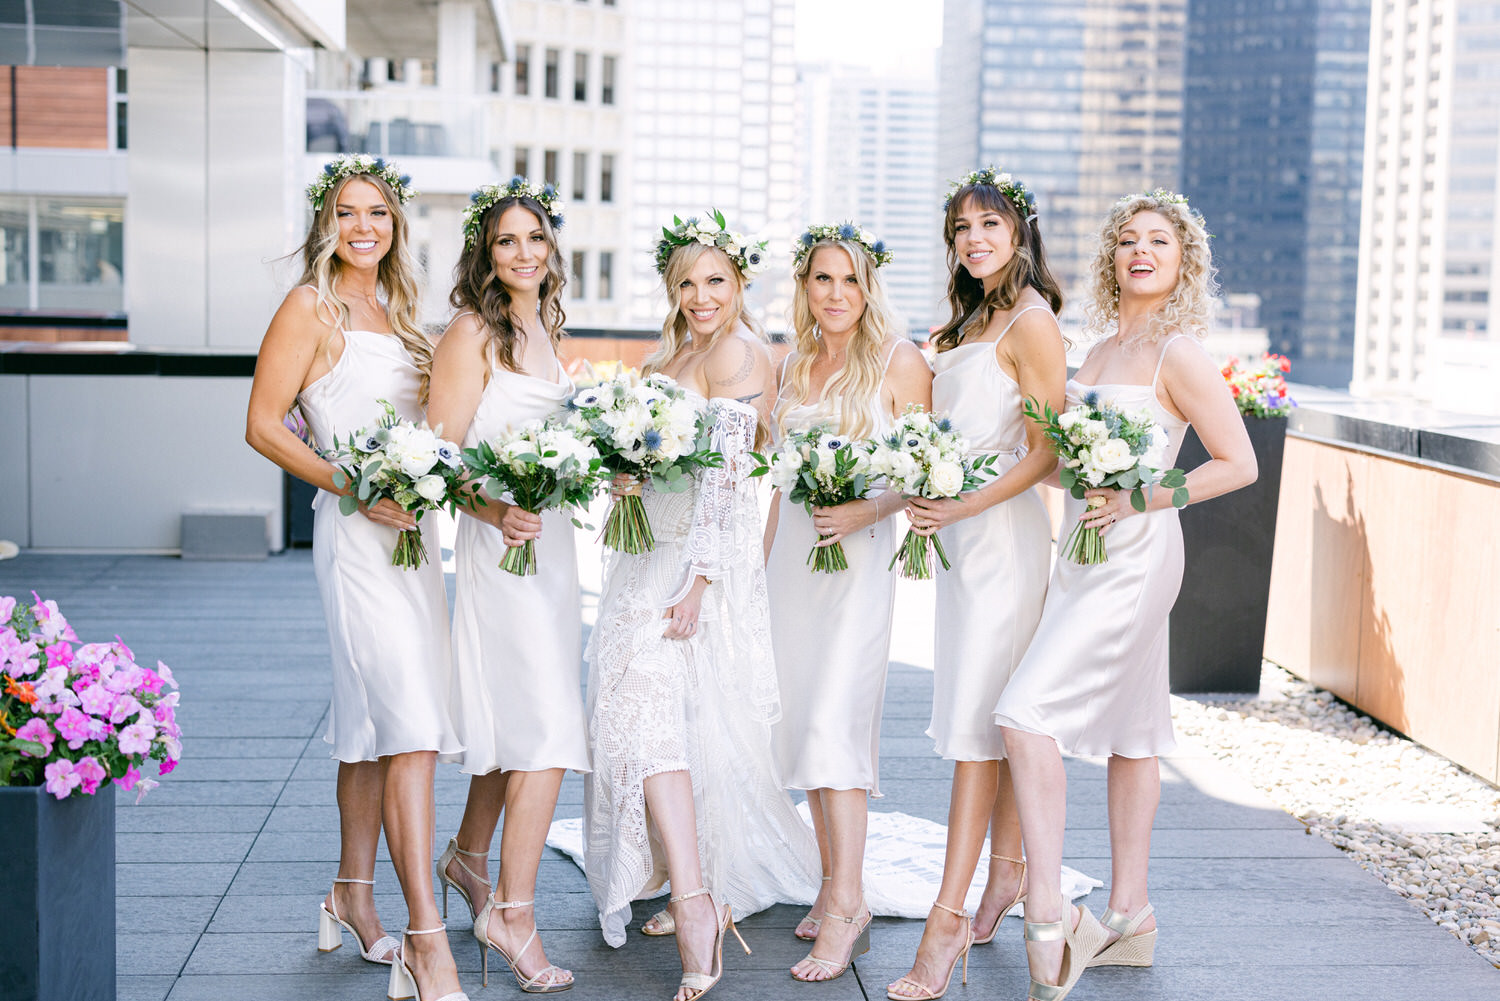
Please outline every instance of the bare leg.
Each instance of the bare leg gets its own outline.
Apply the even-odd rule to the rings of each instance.
[[[442,924],[434,898],[432,876],[434,814],[433,783],[437,752],[422,751],[389,756],[380,760],[385,776],[383,817],[387,841],[408,908],[408,927],[417,930],[435,929]],[[445,934],[406,936],[402,956],[425,996],[438,997],[461,988]]]
[[[540,858],[555,808],[564,768],[531,772],[511,772],[505,794],[505,822],[502,834],[501,860],[495,898],[498,902],[534,900]],[[486,935],[510,955],[523,976],[532,977],[549,966],[540,937],[534,938],[523,954],[516,953],[531,934],[535,925],[534,906],[491,910]],[[556,969],[542,981],[545,985],[571,982],[570,971]]]
[[[383,774],[379,762],[339,762],[336,795],[340,818],[340,861],[337,874],[340,878],[373,879],[381,820]],[[326,905],[355,928],[364,948],[372,945],[385,934],[374,903],[373,886],[341,883],[334,885],[325,901]]]
[[[674,896],[704,886],[698,843],[691,779],[688,771],[678,770],[650,776],[644,782],[645,799],[663,848]],[[683,971],[712,974],[714,965],[714,947],[718,930],[718,917],[708,894],[669,904],[676,928],[676,940]],[[675,1001],[686,1001],[693,994],[687,988],[679,988]]]
[[[464,813],[456,837],[458,847],[464,851],[488,854],[506,799],[510,773],[498,770],[471,777]],[[490,891],[485,881],[488,877],[488,857],[458,856],[447,865],[445,872],[449,877],[465,887],[476,909],[483,906],[483,899]],[[465,871],[464,865],[484,879],[476,879]]]
[[[1028,892],[1025,910],[1027,922],[1039,923],[1064,920],[1064,903],[1061,890],[1061,861],[1066,815],[1066,776],[1057,742],[1050,737],[1009,728],[1002,728],[1028,861]],[[1062,940],[1026,942],[1028,962],[1032,978],[1043,984],[1057,984],[1065,945]],[[1070,923],[1077,919],[1069,914]]]
[[[997,780],[990,821],[990,850],[989,869],[985,889],[975,916],[975,926],[987,932],[1003,917],[1001,909],[1008,908],[1025,888],[1021,885],[1024,869],[1019,863],[993,857],[997,855],[1013,859],[1023,859],[1023,842],[1019,816],[1017,812],[1009,762],[1001,759],[997,768]]]
[[[822,879],[815,899],[807,914],[799,923],[795,932],[799,937],[814,938],[818,931],[818,925],[826,909],[832,862],[826,822],[819,790],[808,790],[806,794],[820,856]]]
[[[865,910],[862,888],[862,874],[868,819],[868,794],[864,789],[844,790],[823,789],[818,791],[828,844],[832,878],[827,884],[825,915],[841,915],[857,919],[852,923],[824,918],[810,955],[838,964],[846,961],[864,922]],[[830,972],[805,959],[792,967],[792,973],[800,979],[816,981],[830,978]]]
[[[1108,761],[1108,809],[1112,863],[1112,872],[1109,907],[1122,916],[1132,917],[1148,902],[1147,877],[1152,827],[1160,796],[1160,780],[1158,758],[1127,758],[1115,754]],[[1157,927],[1153,915],[1143,922],[1139,931],[1144,932]],[[1110,930],[1109,942],[1120,937]]]

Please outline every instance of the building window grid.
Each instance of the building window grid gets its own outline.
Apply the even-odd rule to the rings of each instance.
[[[570,276],[573,286],[572,298],[576,300],[582,300],[586,298],[586,252],[576,250],[571,252],[571,272]]]
[[[599,201],[603,203],[613,203],[614,175],[614,166],[615,158],[613,154],[602,154],[600,158]]]
[[[558,187],[558,168],[559,154],[557,150],[544,150],[543,157],[543,182]]]
[[[558,48],[547,48],[545,52],[544,77],[544,97],[550,99],[558,99],[560,91],[559,81],[561,52]]]
[[[615,90],[617,67],[617,56],[606,55],[601,58],[601,79],[600,100],[602,105],[613,105],[615,101]]]
[[[530,62],[531,46],[524,44],[518,44],[515,49],[514,90],[516,96],[528,96],[530,92]]]
[[[576,151],[573,155],[573,170],[571,196],[574,201],[582,201],[586,199],[587,191],[588,155],[586,151]]]
[[[602,301],[609,301],[613,299],[613,251],[598,251],[599,262],[598,277],[598,299]]]
[[[574,53],[573,80],[573,98],[576,103],[587,103],[589,54],[583,51],[578,51]]]

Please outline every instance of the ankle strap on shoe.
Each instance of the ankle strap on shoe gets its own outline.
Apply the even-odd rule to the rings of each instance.
[[[1065,936],[1064,923],[1060,920],[1048,922],[1024,922],[1024,939],[1028,941],[1050,941],[1063,940]]]
[[[1027,866],[1024,858],[1017,858],[1001,854],[994,853],[990,853],[988,858],[1006,861],[1023,867]]]
[[[830,875],[821,875],[821,881],[826,882],[831,881],[833,877]]]
[[[935,900],[932,906],[954,915],[955,916],[966,919],[970,917],[967,911],[962,909],[955,909]]]
[[[364,879],[336,877],[333,881],[336,884],[357,884],[374,886],[375,884],[373,879],[368,880]]]
[[[441,924],[435,928],[427,929],[412,929],[408,927],[403,930],[403,935],[424,935],[440,933],[446,931],[446,924]]]
[[[491,897],[490,904],[492,908],[497,910],[519,908],[533,905],[535,900],[515,901],[499,901]]]
[[[456,839],[454,839],[453,846],[454,853],[470,857],[484,858],[488,859],[489,853],[488,849],[481,852],[474,852],[463,849],[457,845]]]
[[[711,893],[705,885],[682,894],[669,897],[669,903],[675,903]]]
[[[1153,912],[1152,904],[1147,903],[1136,914],[1134,918],[1130,918],[1115,911],[1111,908],[1107,908],[1100,920],[1104,926],[1124,937],[1128,937],[1134,934],[1139,927]]]
[[[868,915],[868,909],[864,908],[862,914],[854,916],[847,916],[838,914],[825,910],[824,919],[827,920],[841,921],[847,924],[853,924],[859,921],[863,917]]]

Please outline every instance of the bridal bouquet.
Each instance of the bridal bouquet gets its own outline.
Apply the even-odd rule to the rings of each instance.
[[[1259,361],[1242,363],[1232,356],[1221,371],[1242,415],[1266,418],[1287,416],[1296,404],[1289,394],[1285,378],[1290,369],[1290,361],[1284,356],[1266,352]]]
[[[569,423],[583,441],[592,444],[601,457],[603,469],[610,475],[626,475],[641,480],[648,478],[659,492],[679,492],[691,487],[691,473],[700,468],[721,466],[722,456],[710,448],[710,421],[673,379],[658,373],[642,379],[629,372],[582,390],[569,404]],[[620,496],[609,513],[604,530],[604,544],[617,551],[638,554],[654,550],[654,538],[641,497],[631,494]]]
[[[852,441],[821,425],[788,434],[769,458],[751,453],[758,466],[750,472],[751,477],[769,474],[771,482],[786,493],[792,502],[802,504],[811,515],[812,507],[829,507],[864,498],[869,493],[871,464],[867,443]],[[846,555],[840,541],[828,546],[814,546],[807,557],[813,572],[839,573],[849,568]]]
[[[874,443],[871,453],[871,467],[874,472],[885,476],[892,487],[903,494],[931,498],[951,498],[982,485],[985,472],[998,460],[995,454],[966,459],[967,443],[946,415],[926,413],[914,404],[908,407],[892,432]],[[922,536],[909,528],[889,566],[901,560],[901,576],[911,579],[931,579],[933,572],[930,550],[935,552],[945,570],[951,567],[938,535]]]
[[[1132,506],[1139,512],[1146,511],[1146,491],[1158,485],[1172,490],[1172,505],[1182,508],[1188,501],[1184,472],[1179,469],[1162,470],[1167,433],[1145,412],[1129,413],[1100,403],[1097,393],[1088,392],[1081,403],[1060,414],[1045,403],[1039,413],[1035,397],[1023,402],[1025,416],[1039,424],[1061,461],[1060,482],[1076,499],[1083,499],[1088,488],[1128,489]],[[1077,522],[1061,549],[1063,557],[1087,565],[1106,562],[1108,557],[1099,529]],[[1105,499],[1097,496],[1088,500],[1089,509],[1104,506]]]
[[[386,414],[375,427],[353,434],[327,458],[338,468],[333,477],[335,487],[353,491],[340,497],[339,510],[345,516],[353,514],[361,503],[368,505],[387,496],[420,520],[424,511],[446,505],[452,510],[456,508],[455,494],[465,478],[459,448],[422,424],[399,418],[388,401],[379,400]],[[392,556],[392,565],[410,569],[420,566],[427,557],[419,529],[402,530]]]
[[[463,451],[463,461],[478,481],[481,492],[494,500],[508,492],[514,504],[534,515],[552,508],[585,508],[602,479],[601,458],[593,445],[581,439],[573,427],[532,420],[492,440]],[[520,547],[508,547],[499,567],[520,577],[537,573],[534,540],[527,539]],[[584,527],[578,517],[573,518],[574,525]]]
[[[117,636],[114,642],[82,644],[53,601],[42,599],[33,592],[33,604],[0,595],[0,786],[42,786],[59,801],[77,792],[91,796],[110,781],[141,796],[158,784],[139,770],[149,760],[156,760],[161,777],[172,772],[182,754],[181,731],[174,716],[179,697],[171,670],[159,661],[154,669],[137,664],[132,652]]]

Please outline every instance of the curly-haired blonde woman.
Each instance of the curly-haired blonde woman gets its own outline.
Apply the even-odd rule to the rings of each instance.
[[[500,952],[523,991],[554,993],[572,986],[572,973],[549,963],[536,929],[534,897],[541,854],[564,772],[589,769],[578,671],[582,646],[579,584],[573,527],[567,514],[555,510],[536,515],[499,499],[465,510],[455,539],[454,686],[452,714],[465,750],[461,768],[472,777],[461,825],[436,865],[445,907],[450,886],[469,904],[487,975],[489,948]],[[505,185],[488,185],[475,192],[465,213],[465,241],[449,302],[459,311],[436,347],[428,418],[468,449],[531,420],[545,419],[563,406],[575,391],[556,354],[566,317],[560,301],[565,278],[556,232],[563,220],[555,190],[517,176]],[[533,539],[538,551],[538,573],[522,578],[499,568],[507,547]],[[501,862],[493,895],[488,880],[488,850],[502,812]]]
[[[1149,966],[1157,930],[1146,890],[1150,835],[1161,786],[1156,756],[1174,748],[1168,693],[1167,628],[1184,569],[1181,531],[1169,490],[1156,490],[1141,514],[1119,490],[1088,490],[1104,502],[1095,509],[1069,497],[1063,519],[1097,527],[1108,540],[1108,562],[1090,566],[1057,559],[1036,635],[994,710],[1002,729],[1030,868],[1024,928],[1035,1001],[1061,1001],[1089,965]],[[1159,190],[1121,199],[1104,223],[1091,276],[1090,328],[1103,335],[1066,388],[1069,406],[1094,393],[1101,403],[1150,413],[1170,437],[1165,463],[1170,466],[1191,423],[1211,457],[1186,477],[1190,502],[1199,502],[1244,486],[1256,478],[1255,459],[1241,419],[1219,370],[1198,341],[1207,328],[1214,269],[1203,221],[1181,196]],[[1109,904],[1102,925],[1086,908],[1066,906],[1059,887],[1067,788],[1061,752],[1108,758],[1108,803],[1112,864]]]
[[[798,937],[816,940],[807,956],[790,969],[803,982],[835,979],[868,947],[869,913],[862,890],[869,796],[878,794],[878,742],[888,661],[895,578],[886,565],[899,542],[890,516],[904,506],[898,494],[882,490],[870,497],[808,512],[782,494],[774,498],[766,532],[767,572],[776,669],[783,698],[783,716],[774,729],[776,758],[784,785],[806,793],[820,852],[825,881],[808,918],[797,928]],[[782,433],[822,425],[852,440],[882,436],[910,403],[930,409],[932,374],[919,350],[896,329],[877,269],[891,256],[882,243],[853,224],[811,227],[796,246],[792,316],[796,348],[783,362],[775,415]],[[810,547],[838,542],[845,548],[849,569],[833,574],[813,573],[807,564]]]
[[[398,531],[417,527],[412,516],[385,498],[349,517],[339,515],[333,467],[282,424],[292,405],[299,406],[319,449],[333,450],[338,440],[377,422],[385,399],[402,418],[420,421],[433,348],[416,323],[415,268],[409,255],[403,202],[410,197],[409,181],[381,159],[360,155],[336,158],[308,190],[316,213],[302,250],[305,273],[275,314],[260,348],[247,416],[247,442],[286,471],[320,488],[314,507],[314,567],[328,623],[334,677],[328,741],[339,764],[337,787],[341,840],[339,874],[320,910],[319,949],[339,948],[342,928],[353,933],[363,959],[391,965],[390,995],[436,1001],[464,999],[432,893],[433,781],[437,757],[462,751],[447,708],[451,675],[447,604],[441,565],[433,560],[411,570],[390,565]],[[381,822],[408,908],[409,925],[401,944],[383,934],[371,888]],[[437,551],[435,531],[425,545]]]

